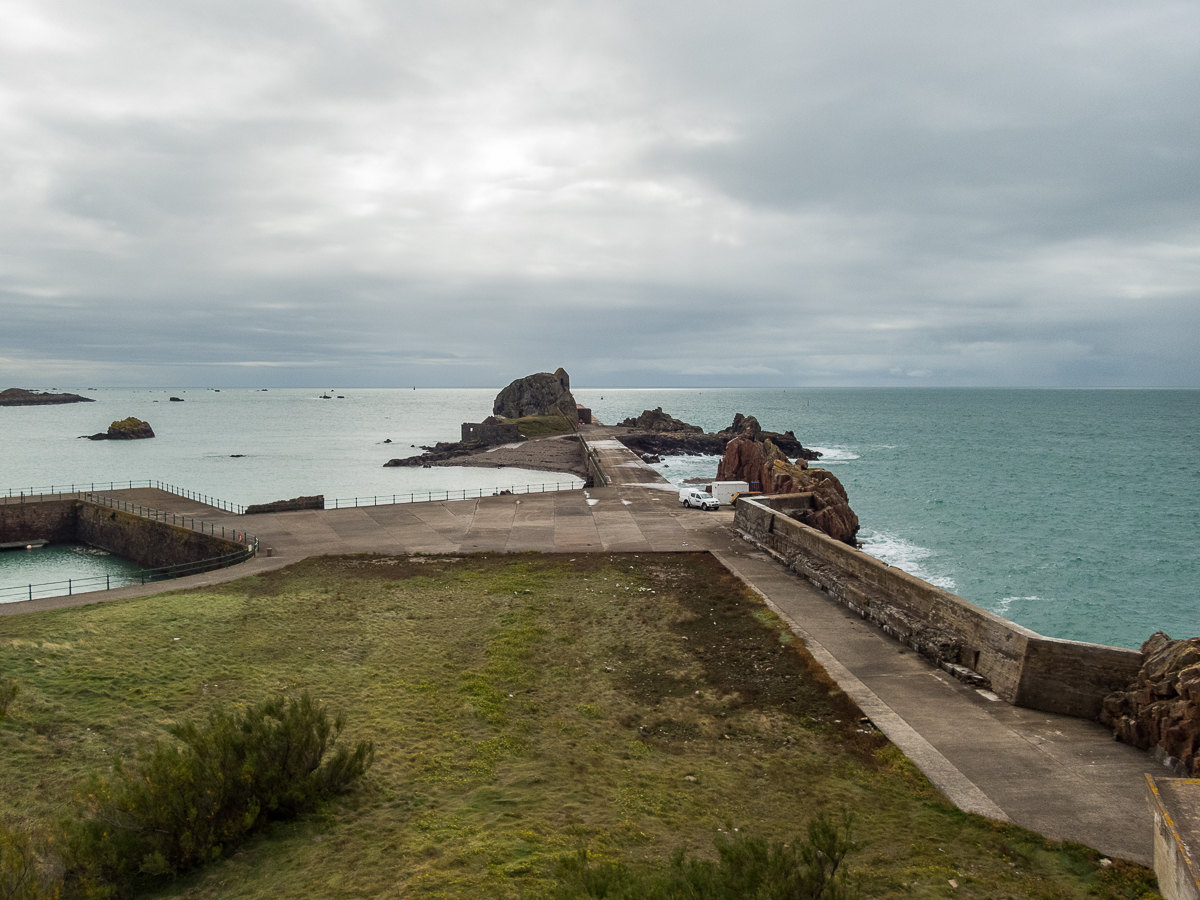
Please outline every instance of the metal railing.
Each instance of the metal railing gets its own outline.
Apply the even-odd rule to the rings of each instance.
[[[221,538],[242,545],[238,550],[207,559],[144,569],[129,575],[104,575],[11,587],[0,587],[0,602],[74,594],[173,579],[229,567],[255,557],[259,548],[258,538],[243,531],[133,503],[129,501],[75,490],[71,495],[96,505],[119,510],[139,517],[208,535]],[[25,496],[25,500],[33,502],[35,497],[46,497],[45,493]]]
[[[59,581],[0,588],[0,604],[5,603],[92,592],[175,579],[233,566],[254,557],[258,551],[258,539],[254,538],[252,543],[239,551],[199,561],[146,569],[126,575],[114,575],[110,574],[68,579]]]
[[[204,494],[192,491],[157,480],[146,479],[138,480],[99,482],[77,482],[38,487],[8,489],[0,497],[17,498],[24,500],[45,500],[48,496],[61,498],[65,496],[100,491],[131,490],[139,488],[154,488],[236,514],[243,514],[246,507]]]
[[[245,514],[246,506],[227,502],[209,495],[187,490],[161,481],[147,479],[140,481],[120,481],[77,483],[26,488],[13,488],[0,495],[0,499],[9,498],[33,502],[76,496],[93,495],[98,491],[132,490],[138,488],[154,488],[238,515]],[[505,492],[512,494],[537,493],[579,489],[581,482],[545,483],[431,491],[420,491],[326,500],[325,509],[337,509],[350,507],[469,499],[498,495]],[[598,477],[608,484],[596,461],[595,466]],[[595,453],[583,442],[585,450],[594,457]],[[179,522],[193,517],[176,516]],[[150,509],[121,501],[139,509]]]
[[[85,492],[79,495],[84,501],[126,512],[145,518],[173,525],[213,536],[219,536],[223,539],[245,544],[258,541],[254,536],[245,534],[243,530],[223,525],[219,526],[191,516],[160,510],[121,499]]]
[[[552,492],[566,490],[578,490],[582,486],[580,481],[517,485],[510,485],[506,487],[411,492],[407,494],[389,494],[366,497],[342,498],[326,501],[324,509],[338,509],[368,506],[471,499],[504,494],[522,494]]]

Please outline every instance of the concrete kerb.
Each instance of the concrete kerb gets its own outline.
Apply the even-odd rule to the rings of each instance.
[[[753,579],[726,554],[713,552],[714,557],[729,571],[758,595],[769,608],[785,622],[793,633],[803,641],[808,651],[833,679],[855,702],[872,723],[914,763],[949,801],[962,810],[1005,822],[1012,820],[955,766],[831,654],[808,632],[753,583]]]

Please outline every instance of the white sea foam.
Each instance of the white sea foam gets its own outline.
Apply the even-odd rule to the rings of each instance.
[[[1015,603],[1022,603],[1031,602],[1036,603],[1041,602],[1041,598],[1035,595],[1031,596],[1016,597],[1016,596],[1003,598],[996,603],[992,610],[993,612],[1006,617],[1011,607]]]
[[[689,478],[715,478],[720,457],[701,455],[662,456],[662,462],[649,464],[654,470],[674,484],[680,485]]]
[[[860,455],[847,448],[832,447],[828,448],[824,447],[815,447],[809,448],[820,453],[822,457],[813,464],[818,466],[830,463],[839,463],[853,461],[861,458]]]
[[[917,545],[890,533],[865,531],[860,533],[859,537],[863,544],[862,550],[880,560],[943,589],[953,591],[956,585],[953,579],[947,575],[938,574],[923,562],[938,556],[934,551]]]

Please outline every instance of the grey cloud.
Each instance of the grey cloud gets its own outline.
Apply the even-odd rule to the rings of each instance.
[[[945,3],[576,4],[387,4],[372,2],[89,4],[50,0],[18,8],[0,48],[8,111],[0,125],[0,303],[0,381],[35,383],[40,372],[97,372],[109,379],[251,382],[481,384],[506,383],[557,346],[579,384],[1200,384],[1193,348],[1200,332],[1198,13],[1191,3],[1025,3],[998,7]],[[679,349],[703,344],[704,360]]]

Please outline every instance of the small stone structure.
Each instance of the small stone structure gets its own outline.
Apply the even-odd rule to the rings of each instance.
[[[520,441],[521,437],[519,428],[516,424],[506,423],[494,416],[490,416],[481,423],[462,423],[461,441],[465,443],[470,442],[477,442],[489,445],[495,445]]]
[[[1128,684],[1137,675],[1142,659],[1138,651],[1046,637],[1005,619],[801,523],[787,514],[790,504],[805,503],[803,494],[736,499],[734,529],[864,618],[962,680],[987,688],[1012,705],[1096,720],[1106,696]]]

